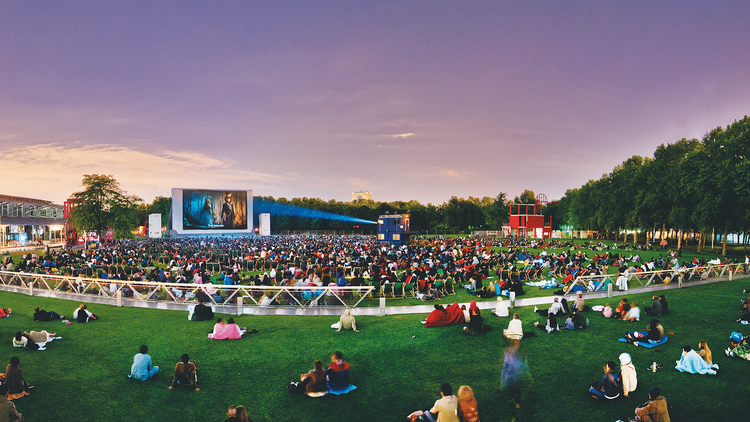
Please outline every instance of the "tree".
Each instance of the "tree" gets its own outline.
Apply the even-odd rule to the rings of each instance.
[[[535,194],[533,191],[526,189],[528,190],[524,190],[520,197],[515,197],[514,199],[514,203],[527,204],[534,204],[535,202]]]
[[[509,208],[507,202],[506,193],[501,192],[494,198],[489,198],[491,202],[482,207],[485,217],[486,225],[490,228],[501,229],[504,223],[509,222]]]
[[[82,184],[84,190],[73,194],[74,198],[79,199],[80,203],[73,209],[70,219],[72,225],[78,232],[89,231],[96,232],[101,240],[101,234],[111,227],[117,231],[116,236],[123,236],[124,231],[130,232],[138,225],[138,216],[137,203],[142,200],[135,196],[127,196],[112,175],[89,174],[83,176]]]

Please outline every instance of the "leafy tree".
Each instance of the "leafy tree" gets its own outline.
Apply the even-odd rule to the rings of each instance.
[[[115,237],[125,236],[124,231],[132,231],[138,224],[137,204],[141,199],[134,196],[127,196],[112,175],[89,174],[83,176],[82,184],[84,190],[74,193],[73,197],[82,201],[73,210],[71,214],[71,223],[78,232],[89,231],[96,232],[99,236],[110,227],[116,230]]]

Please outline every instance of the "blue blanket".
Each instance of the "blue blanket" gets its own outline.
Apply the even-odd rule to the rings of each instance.
[[[357,387],[351,384],[348,384],[347,386],[339,388],[335,387],[332,383],[328,383],[328,392],[331,394],[340,395],[345,394],[357,388]]]
[[[712,365],[703,360],[699,354],[696,351],[692,350],[691,351],[683,354],[680,360],[677,364],[676,369],[682,372],[717,375],[716,369],[719,369],[718,365],[714,364]]]
[[[637,341],[634,343],[636,346],[640,346],[646,348],[651,348],[656,347],[663,344],[667,342],[668,338],[667,336],[664,336],[662,340],[657,342],[658,341],[649,340]],[[623,337],[623,338],[618,339],[618,341],[627,343],[627,339]],[[641,332],[645,337],[648,333]]]

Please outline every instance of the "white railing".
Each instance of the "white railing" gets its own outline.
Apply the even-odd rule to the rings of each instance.
[[[172,283],[100,279],[42,274],[0,271],[0,288],[10,291],[23,292],[33,295],[42,292],[47,296],[86,302],[86,298],[96,297],[98,302],[109,302],[118,306],[129,305],[137,306],[135,302],[169,302],[177,304],[195,304],[200,297],[213,306],[238,306],[312,308],[323,305],[354,308],[376,289],[372,286],[266,286]],[[260,301],[263,295],[270,299],[269,304],[261,305]]]
[[[746,264],[740,263],[734,264],[711,264],[703,266],[688,268],[681,268],[640,272],[640,273],[629,272],[623,273],[629,282],[634,279],[639,283],[641,287],[647,287],[651,285],[659,283],[663,284],[676,283],[681,287],[683,283],[693,281],[727,277],[730,281],[736,276],[747,274],[750,270]],[[576,277],[574,282],[586,287],[587,291],[591,291],[602,282],[609,281],[614,284],[619,276],[618,274],[605,274],[601,275],[586,275]],[[569,289],[566,295],[570,293],[571,289]]]

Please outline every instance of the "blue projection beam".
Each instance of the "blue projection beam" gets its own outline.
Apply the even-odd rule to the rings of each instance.
[[[347,222],[363,224],[377,224],[377,222],[367,220],[338,214],[288,205],[269,202],[259,199],[254,199],[253,207],[255,213],[259,214],[268,213],[275,215],[284,215],[296,217],[303,217],[320,219]]]

